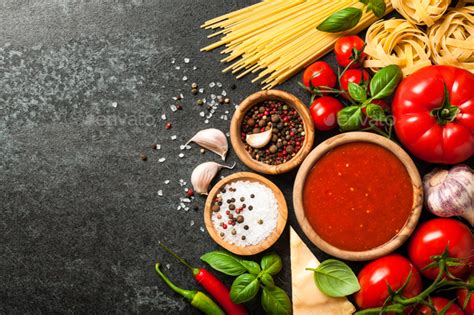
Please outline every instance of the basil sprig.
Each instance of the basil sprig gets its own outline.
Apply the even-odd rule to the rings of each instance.
[[[282,260],[280,256],[275,253],[266,254],[261,260],[259,265],[257,262],[242,259],[226,252],[214,251],[201,256],[201,260],[209,264],[212,268],[225,274],[238,277],[232,283],[230,293],[230,297],[233,302],[238,304],[247,302],[255,298],[262,287],[261,303],[266,313],[273,315],[284,315],[291,314],[291,302],[288,296],[284,290],[275,285],[273,277],[281,271],[282,267]]]
[[[360,290],[360,286],[357,278],[349,266],[343,262],[333,259],[329,259],[322,262],[316,269],[308,268],[307,270],[314,271],[314,279],[317,286],[322,292],[331,297],[342,297],[350,295]]]
[[[361,18],[362,14],[362,10],[353,7],[350,7],[339,10],[328,17],[319,25],[317,27],[318,30],[332,33],[345,31],[350,29],[357,25]],[[374,15],[381,19],[385,13],[386,9],[386,5],[384,0],[361,0],[359,1],[367,6],[366,12],[372,11]]]
[[[370,83],[370,90],[372,95],[372,99],[381,99],[390,96],[395,90],[402,78],[403,74],[399,66],[395,65],[388,65],[376,73],[372,79]]]

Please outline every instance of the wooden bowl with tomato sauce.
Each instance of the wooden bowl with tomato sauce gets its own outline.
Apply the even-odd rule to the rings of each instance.
[[[254,93],[246,98],[239,106],[232,117],[230,129],[230,137],[233,148],[240,160],[248,167],[260,173],[275,175],[285,173],[297,167],[301,164],[313,147],[314,139],[314,127],[310,113],[307,107],[295,96],[287,92],[279,90],[268,90]],[[305,133],[305,137],[300,149],[293,157],[284,163],[276,165],[268,164],[254,159],[246,149],[246,146],[241,137],[241,127],[247,111],[256,105],[269,100],[280,101],[295,109],[301,118],[303,123],[303,128]]]
[[[414,163],[407,153],[394,142],[384,137],[369,132],[348,132],[331,138],[318,145],[308,156],[301,166],[296,177],[293,192],[294,207],[297,219],[307,237],[319,248],[332,256],[351,261],[363,261],[378,258],[394,251],[404,243],[415,229],[422,210],[423,193],[421,177]]]

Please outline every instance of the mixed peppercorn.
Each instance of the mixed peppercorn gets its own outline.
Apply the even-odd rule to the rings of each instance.
[[[302,118],[294,108],[278,100],[269,100],[256,105],[248,110],[243,120],[241,127],[241,138],[245,145],[245,148],[254,159],[270,165],[277,165],[285,163],[295,156],[301,148],[305,139],[305,133]],[[246,143],[246,136],[253,134],[264,132],[272,128],[272,137],[269,143],[264,147],[260,149],[255,149]]]

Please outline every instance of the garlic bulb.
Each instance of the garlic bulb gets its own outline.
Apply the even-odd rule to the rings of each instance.
[[[213,152],[221,156],[222,160],[225,160],[228,149],[228,142],[226,137],[224,133],[220,130],[213,128],[201,130],[192,137],[186,144],[187,146],[191,142],[195,142],[200,146]]]
[[[208,195],[208,188],[212,180],[216,175],[221,168],[234,169],[235,163],[231,166],[227,166],[223,165],[213,162],[206,162],[197,166],[193,171],[191,177],[191,182],[193,186],[194,191],[202,195]]]
[[[272,126],[270,123],[270,128],[267,130],[263,132],[254,134],[247,134],[246,137],[246,141],[252,148],[259,149],[265,147],[270,141],[271,140],[273,135],[272,130]]]
[[[441,217],[459,216],[464,217],[473,227],[474,223],[474,176],[473,171],[468,165],[458,165],[448,170],[440,169],[436,169],[424,176],[425,201],[426,207],[434,214]]]

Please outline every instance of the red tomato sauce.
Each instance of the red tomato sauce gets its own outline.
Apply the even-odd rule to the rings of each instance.
[[[303,193],[303,203],[307,219],[317,234],[327,242],[340,249],[352,251],[364,251],[380,246],[392,239],[404,226],[411,212],[413,201],[413,190],[410,177],[405,167],[397,157],[386,149],[375,144],[364,142],[356,142],[339,146],[329,152],[317,161],[310,172],[306,180]]]

